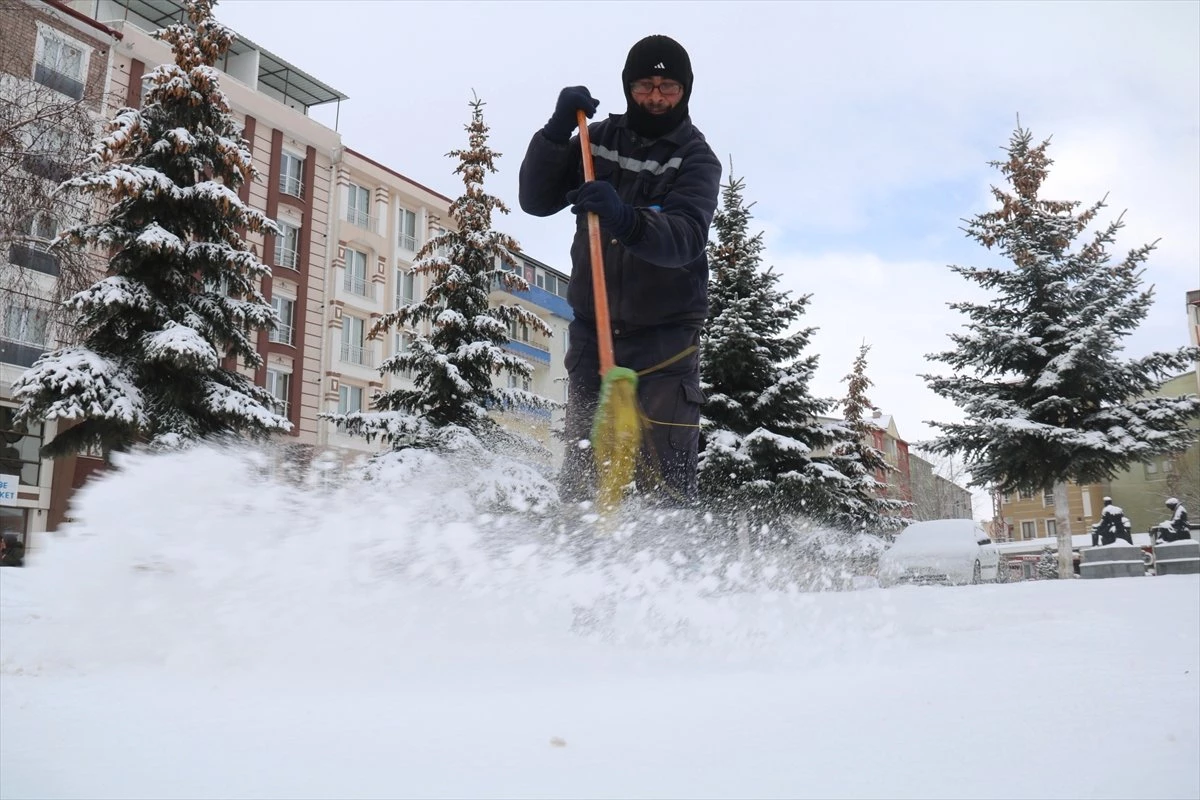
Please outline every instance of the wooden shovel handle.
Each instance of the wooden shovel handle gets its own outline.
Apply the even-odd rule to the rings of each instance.
[[[610,316],[606,291],[600,223],[596,214],[588,212],[588,222],[594,303],[599,353],[600,375],[606,374],[615,364]],[[577,117],[585,182],[595,181],[594,167],[586,115],[583,110],[577,110]]]

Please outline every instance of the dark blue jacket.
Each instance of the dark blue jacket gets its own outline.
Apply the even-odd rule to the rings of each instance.
[[[702,135],[687,118],[677,129],[654,141],[643,140],[627,127],[624,114],[589,124],[596,179],[611,182],[622,199],[636,208],[636,222],[630,233],[621,241],[602,229],[606,285],[614,333],[660,324],[702,324],[708,315],[706,244],[720,189],[721,165]],[[520,205],[525,212],[537,216],[550,216],[567,206],[565,195],[583,182],[579,137],[564,144],[554,143],[538,131],[532,138],[520,169]],[[576,316],[590,322],[595,316],[586,215],[579,215],[571,251],[572,271],[567,298]]]

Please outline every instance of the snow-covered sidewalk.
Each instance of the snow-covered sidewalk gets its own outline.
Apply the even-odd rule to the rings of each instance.
[[[228,462],[197,463],[192,459],[97,484],[80,499],[87,532],[34,553],[26,570],[0,569],[0,798],[338,797],[1026,797],[1196,798],[1200,793],[1200,578],[1191,576],[813,593],[753,588],[727,593],[674,576],[651,559],[604,571],[575,567],[525,546],[481,556],[470,526],[419,527],[430,503],[453,506],[457,499],[419,487],[393,498],[394,507],[323,507],[330,517],[297,529],[290,510],[303,501],[250,481]],[[573,631],[574,606],[605,607],[596,636]],[[436,542],[402,554],[389,542]]]

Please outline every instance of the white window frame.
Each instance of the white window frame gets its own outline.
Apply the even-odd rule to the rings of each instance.
[[[400,268],[396,270],[396,290],[395,303],[397,308],[414,303],[416,299],[419,276],[412,270]]]
[[[348,363],[368,367],[373,366],[368,343],[365,338],[366,330],[366,320],[351,314],[343,314],[342,321],[342,334],[341,361]]]
[[[280,319],[280,324],[278,328],[269,332],[268,338],[270,342],[294,345],[294,332],[296,299],[282,294],[273,294],[271,303]]]
[[[1047,537],[1057,537],[1057,522],[1056,518],[1046,518],[1044,521],[1044,527]]]
[[[1054,493],[1052,489],[1048,490],[1044,490],[1042,496],[1042,504],[1044,508],[1049,508],[1054,507]]]
[[[372,287],[368,280],[367,267],[370,258],[368,253],[352,248],[346,248],[343,288],[350,293],[362,297],[370,297],[374,294],[370,291]]]
[[[37,25],[37,34],[35,48],[35,57],[30,76],[36,82],[37,67],[40,65],[81,84],[85,94],[90,61],[91,47],[59,30],[39,21]],[[64,45],[80,52],[78,73],[73,75],[60,68],[61,49]],[[51,58],[47,53],[47,44],[52,41],[60,48],[60,55],[54,58],[54,63],[49,62]]]
[[[26,305],[12,305],[4,312],[2,335],[6,340],[42,348],[47,348],[50,321],[48,313],[44,310]]]
[[[373,218],[371,214],[371,193],[369,189],[351,181],[347,187],[346,220],[352,224],[364,229],[373,230]],[[363,207],[359,207],[358,198],[362,198]]]
[[[364,388],[346,383],[341,383],[339,386],[338,414],[346,414],[363,411],[364,395]],[[356,404],[351,401],[358,399]]]
[[[282,267],[299,271],[299,251],[300,227],[287,221],[277,219],[276,223],[280,229],[275,242],[275,265]]]
[[[397,245],[399,249],[411,254],[415,254],[419,248],[417,218],[417,213],[402,206],[398,208],[397,221]]]
[[[265,387],[272,396],[279,402],[282,409],[281,414],[286,417],[290,410],[291,381],[292,375],[291,371],[280,369],[275,366],[268,366],[266,372]],[[282,387],[282,396],[280,392]]]
[[[1020,522],[1021,534],[1021,540],[1030,540],[1038,538],[1037,535],[1037,525],[1036,520],[1025,520]]]
[[[412,343],[415,339],[415,334],[410,331],[396,331],[394,335],[393,343],[394,347],[394,355],[410,352]],[[403,369],[398,373],[407,378],[411,378],[413,371],[412,369]]]
[[[279,190],[283,194],[303,199],[304,194],[303,177],[305,158],[285,150],[281,154],[279,169]]]

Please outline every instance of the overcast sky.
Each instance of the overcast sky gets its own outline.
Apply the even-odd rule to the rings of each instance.
[[[502,155],[486,186],[513,209],[494,221],[534,257],[569,273],[568,247],[575,226],[568,210],[546,220],[527,216],[517,206],[517,173],[529,136],[547,120],[562,86],[586,84],[606,114],[625,110],[619,77],[628,48],[643,35],[662,32],[679,40],[689,52],[695,75],[691,116],[729,172],[744,178],[757,229],[765,232],[766,258],[792,292],[814,295],[805,323],[819,328],[811,348],[821,358],[813,389],[819,395],[839,397],[859,343],[870,343],[871,400],[896,418],[901,436],[913,444],[937,433],[925,422],[959,420],[958,410],[929,391],[918,374],[945,369],[924,356],[951,347],[947,336],[966,319],[946,303],[983,296],[946,265],[1000,266],[1003,262],[961,234],[962,219],[991,207],[988,187],[1000,177],[991,167],[1019,119],[1038,139],[1053,136],[1049,196],[1088,202],[1110,195],[1105,220],[1126,211],[1120,251],[1161,238],[1144,277],[1157,288],[1153,313],[1126,345],[1131,356],[1188,344],[1185,292],[1200,286],[1200,2],[905,3],[901,2],[454,2],[222,0],[215,12],[225,24],[351,97],[341,105],[338,127],[347,145],[452,198],[463,189],[445,153],[465,145],[472,90],[485,100],[492,147]],[[333,126],[333,106],[313,110],[314,117]]]

